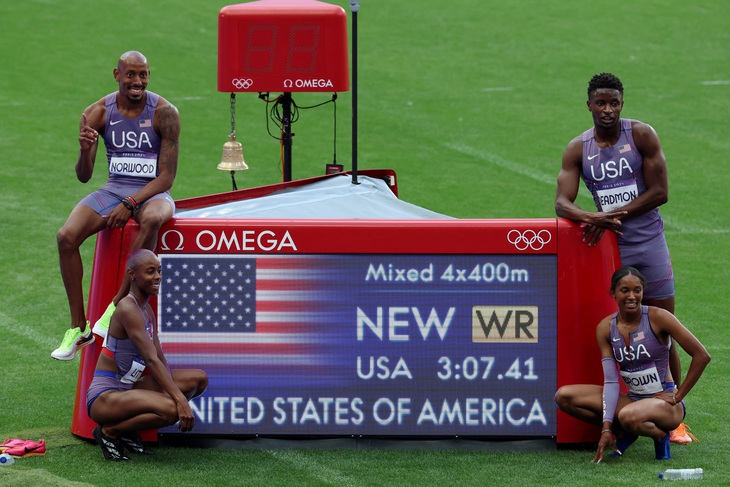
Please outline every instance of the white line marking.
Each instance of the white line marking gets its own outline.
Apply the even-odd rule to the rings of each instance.
[[[36,328],[22,323],[18,321],[14,318],[4,313],[0,312],[0,330],[4,331],[3,336],[7,337],[7,333],[19,335],[37,344],[40,348],[47,348],[49,351],[48,355],[50,356],[50,351],[58,345],[65,329],[58,328],[58,343],[55,339],[38,332]]]
[[[498,166],[539,182],[555,186],[557,178],[557,169],[554,175],[539,174],[532,168],[527,165],[519,163],[515,161],[507,160],[496,154],[457,143],[445,143],[446,147],[453,150]]]
[[[353,486],[357,484],[344,473],[336,469],[331,468],[323,463],[315,461],[312,457],[300,451],[286,450],[270,450],[266,452],[279,461],[289,463],[299,470],[307,472],[324,483],[331,485],[343,486]]]
[[[719,228],[709,229],[691,225],[685,225],[679,222],[675,218],[666,215],[662,215],[665,225],[666,226],[671,227],[665,230],[665,234],[692,234],[715,235],[727,234],[730,233],[730,228]]]
[[[703,85],[709,86],[712,85],[730,85],[730,80],[716,80],[712,81],[704,81],[700,83]]]
[[[486,92],[499,92],[514,91],[514,87],[486,87],[481,90],[481,91]]]

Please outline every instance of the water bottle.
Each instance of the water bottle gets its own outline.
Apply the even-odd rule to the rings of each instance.
[[[703,479],[703,468],[694,468],[692,469],[668,469],[663,472],[659,472],[659,479],[668,480],[684,480]]]
[[[11,455],[4,453],[0,455],[0,466],[8,466],[14,464],[15,460]]]

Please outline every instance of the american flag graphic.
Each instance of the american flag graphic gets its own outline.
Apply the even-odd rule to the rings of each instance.
[[[148,128],[152,126],[151,119],[141,119],[139,123],[139,127],[142,128]]]
[[[619,147],[619,153],[622,154],[631,151],[631,148],[629,144],[625,144],[620,146]]]
[[[165,320],[163,325],[164,331],[189,332],[209,332],[219,330],[233,332],[255,332],[256,324],[256,259],[221,257],[210,259],[200,257],[166,258],[163,269],[163,298],[164,304],[161,308],[164,313]]]
[[[341,272],[335,269],[336,260],[328,256],[259,256],[224,254],[163,255],[161,257],[162,282],[158,299],[158,318],[161,344],[169,363],[186,366],[203,363],[231,366],[278,367],[311,367],[320,365],[323,347],[333,346],[333,340],[342,339],[345,309],[350,303],[332,304],[333,292],[343,287],[346,281]]]

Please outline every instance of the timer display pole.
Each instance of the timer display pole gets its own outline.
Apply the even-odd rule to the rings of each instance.
[[[283,159],[283,164],[282,173],[284,182],[288,182],[292,180],[292,142],[291,121],[291,112],[292,98],[290,92],[284,92],[281,100],[283,111],[282,127]]]
[[[350,4],[352,15],[352,184],[358,184],[357,173],[358,165],[357,152],[357,135],[358,131],[357,120],[357,68],[358,64],[357,55],[357,16],[360,6],[360,0],[350,0]]]

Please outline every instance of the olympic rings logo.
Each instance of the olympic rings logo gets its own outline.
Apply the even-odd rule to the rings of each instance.
[[[552,237],[550,232],[544,229],[537,232],[533,230],[525,230],[524,232],[514,229],[508,233],[507,238],[509,242],[514,245],[518,250],[523,251],[529,248],[536,251],[540,250],[551,241]]]
[[[233,84],[235,88],[240,89],[246,89],[250,88],[253,84],[254,83],[252,79],[242,79],[236,78],[232,79],[232,84]]]

